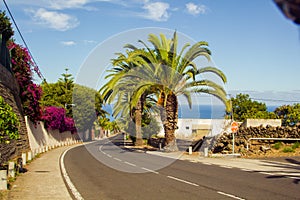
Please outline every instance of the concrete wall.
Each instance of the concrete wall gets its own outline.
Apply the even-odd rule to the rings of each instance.
[[[261,126],[266,127],[267,125],[275,127],[279,127],[283,124],[282,123],[281,119],[247,119],[242,125],[242,126],[247,127],[256,127]]]
[[[200,131],[203,130],[204,134],[203,136],[206,136],[211,137],[219,134],[227,130],[229,123],[230,125],[230,120],[218,119],[183,119],[179,118],[178,121],[178,128],[175,132],[176,136],[176,138],[185,138],[192,139],[196,135],[192,133],[194,133],[200,130]],[[163,127],[160,134],[160,135],[164,135],[163,132]],[[205,132],[207,133],[206,135]]]
[[[26,116],[25,118],[26,124],[28,132],[29,145],[31,150],[33,151],[47,146],[51,146],[55,147],[57,146],[61,146],[62,143],[67,142],[73,142],[77,140],[78,138],[77,134],[72,134],[69,131],[60,133],[58,130],[51,130],[47,131],[44,127],[44,126],[43,122],[41,122],[37,125],[35,126]]]

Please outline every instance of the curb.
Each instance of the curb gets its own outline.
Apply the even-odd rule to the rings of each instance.
[[[60,159],[60,168],[62,177],[64,181],[69,192],[69,193],[73,199],[80,200],[84,200],[83,198],[74,185],[71,180],[66,171],[64,164],[64,157],[66,153],[70,150],[79,146],[81,146],[84,144],[80,144],[82,145],[75,146],[68,149],[64,151],[62,155],[61,154],[59,161]]]

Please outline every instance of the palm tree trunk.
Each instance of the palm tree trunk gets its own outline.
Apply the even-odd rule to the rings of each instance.
[[[136,107],[135,112],[135,121],[136,135],[136,139],[135,146],[139,146],[143,145],[142,132],[142,128],[141,130],[142,124],[142,109],[143,107],[142,102],[142,98],[140,98]]]
[[[171,152],[178,151],[178,148],[176,142],[175,131],[178,127],[177,128],[178,116],[178,103],[177,96],[174,94],[172,93],[167,96],[167,101],[166,101],[164,117],[162,118],[163,122],[164,129],[165,135],[165,143],[164,150],[168,152]]]

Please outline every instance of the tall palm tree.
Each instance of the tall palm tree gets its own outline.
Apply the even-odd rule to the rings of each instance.
[[[126,55],[119,53],[117,58],[112,60],[113,69],[108,71],[111,73],[105,78],[111,78],[100,90],[103,98],[106,103],[115,103],[113,110],[113,116],[121,116],[125,118],[130,117],[130,119],[134,121],[135,125],[135,134],[136,140],[135,145],[139,146],[143,144],[142,133],[141,126],[142,128],[142,114],[144,106],[144,103],[146,99],[146,94],[141,95],[136,105],[132,106],[130,103],[131,94],[130,85],[123,86],[120,82],[121,78],[129,71],[137,66],[140,58],[135,56],[131,58],[132,52],[127,50]],[[113,101],[118,100],[115,102]]]
[[[190,47],[190,44],[185,44],[179,53],[177,51],[178,44],[176,31],[171,39],[167,39],[164,34],[160,34],[160,38],[153,34],[149,35],[148,40],[153,46],[152,50],[144,41],[139,41],[144,45],[145,49],[139,49],[131,45],[126,45],[134,50],[131,56],[139,57],[138,61],[139,67],[131,69],[122,76],[122,82],[127,84],[135,88],[131,96],[131,105],[137,105],[142,94],[146,91],[150,91],[157,95],[157,103],[161,108],[161,119],[163,124],[165,135],[165,151],[177,151],[178,149],[176,144],[175,131],[177,129],[178,115],[178,96],[181,95],[185,96],[191,108],[192,101],[191,98],[191,94],[196,93],[205,93],[213,95],[223,101],[227,108],[229,109],[229,105],[226,97],[226,93],[223,87],[210,80],[199,79],[200,75],[208,72],[216,74],[226,84],[226,77],[222,71],[214,67],[209,67],[199,68],[194,61],[198,57],[203,56],[210,61],[210,52],[207,47],[208,46],[207,42],[199,42]],[[141,81],[134,81],[138,79]]]

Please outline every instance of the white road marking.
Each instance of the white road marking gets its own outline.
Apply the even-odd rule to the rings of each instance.
[[[118,158],[113,158],[113,159],[121,162],[122,160]]]
[[[69,189],[70,189],[76,200],[83,200],[83,198],[80,193],[79,193],[74,185],[71,180],[66,171],[63,160],[64,160],[64,157],[68,150],[69,150],[72,148],[65,150],[60,159],[60,166],[63,177]]]
[[[251,172],[253,170],[249,169],[241,168],[240,170],[248,172]]]
[[[201,164],[207,165],[211,165],[213,164],[209,163],[204,162],[204,163]]]
[[[300,180],[300,177],[295,177],[292,176],[288,177],[288,178]]]
[[[136,166],[136,165],[132,163],[128,162],[125,161],[124,163],[129,165],[137,167]]]
[[[152,173],[159,174],[159,172],[157,172],[153,170],[152,170],[142,167],[143,170],[147,171]]]
[[[260,174],[269,175],[275,175],[273,173],[263,172],[259,172]]]
[[[181,182],[191,185],[198,187],[199,187],[199,185],[185,180],[181,179],[171,176],[167,176],[168,178]]]
[[[238,197],[234,195],[225,193],[220,191],[217,192],[217,193],[225,196],[230,197],[234,199],[242,200],[246,200],[245,199]]]
[[[106,156],[110,157],[111,158],[113,157],[109,154],[106,154]]]
[[[234,167],[223,165],[222,165],[219,167],[231,169]]]

